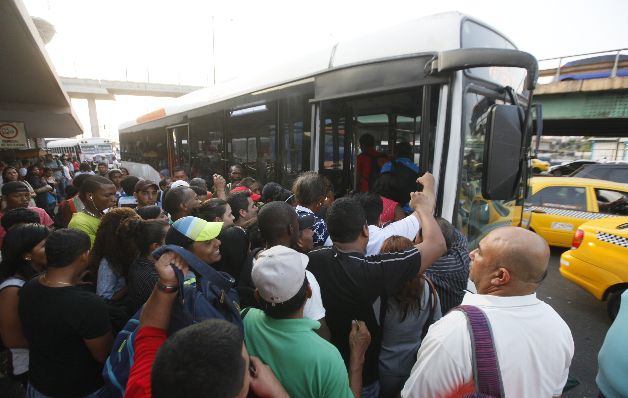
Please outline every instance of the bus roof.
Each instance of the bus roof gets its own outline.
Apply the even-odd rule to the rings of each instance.
[[[48,141],[45,145],[49,148],[53,148],[70,147],[75,146],[79,144],[79,140],[77,139],[63,139],[59,140]]]
[[[320,50],[300,59],[243,77],[198,90],[173,100],[163,107],[143,115],[134,120],[119,125],[119,133],[127,133],[179,123],[177,119],[169,117],[243,95],[277,87],[294,85],[311,82],[315,76],[333,69],[368,63],[381,60],[399,58],[461,48],[461,30],[462,22],[468,19],[483,24],[476,20],[458,12],[446,12],[409,21],[353,39],[339,42],[331,48]]]

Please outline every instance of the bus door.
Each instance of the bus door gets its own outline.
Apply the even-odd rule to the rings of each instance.
[[[338,197],[345,195],[352,190],[353,184],[352,174],[353,170],[353,166],[351,163],[351,151],[352,141],[349,132],[350,126],[348,122],[352,119],[351,110],[342,103],[333,103],[321,104],[321,114],[319,140],[319,158],[318,171],[329,179],[333,185],[335,196]]]
[[[172,174],[172,168],[179,166],[189,167],[190,165],[189,127],[188,123],[167,127],[168,165]]]
[[[213,174],[226,175],[228,159],[223,158],[224,148],[224,112],[218,112],[211,114],[196,118],[190,120],[189,140],[190,144],[190,175],[195,177],[197,176],[206,179],[211,179]]]
[[[378,162],[380,166],[394,156],[396,146],[401,143],[409,144],[412,152],[411,159],[421,170],[431,170],[436,119],[435,115],[438,109],[438,90],[430,90],[430,87],[419,87],[403,91],[341,100],[325,101],[318,104],[319,119],[318,160],[318,170],[333,182],[337,195],[341,196],[357,188],[359,177],[356,170],[357,158],[360,153],[359,142],[361,136],[368,134],[374,138],[376,151],[386,155]],[[428,145],[422,146],[421,141],[426,141]]]
[[[227,143],[230,165],[239,164],[244,167],[245,175],[254,178],[263,184],[270,181],[278,181],[278,171],[281,165],[277,159],[277,114],[276,103],[271,102],[265,104],[252,106],[245,108],[231,110],[228,116]]]

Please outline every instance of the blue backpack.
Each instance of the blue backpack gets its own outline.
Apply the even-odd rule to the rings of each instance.
[[[196,283],[187,284],[180,270],[175,269],[180,286],[178,294],[178,298],[173,307],[169,331],[169,335],[189,325],[211,319],[224,319],[236,325],[243,331],[242,320],[240,316],[239,297],[234,287],[235,281],[229,274],[217,271],[190,252],[176,245],[165,245],[154,251],[151,255],[156,259],[166,252],[171,251],[182,257],[196,276]],[[104,396],[111,397],[123,397],[131,368],[133,364],[134,350],[134,338],[139,326],[139,320],[142,309],[140,309],[127,323],[117,336],[111,353],[104,366],[102,374],[105,381]]]

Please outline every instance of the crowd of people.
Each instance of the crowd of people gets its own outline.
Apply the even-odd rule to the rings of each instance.
[[[119,169],[79,167],[66,175],[66,160],[61,161],[62,180],[55,175],[59,168],[47,168],[42,177],[36,165],[23,174],[10,165],[3,170],[0,240],[0,335],[3,347],[2,373],[27,397],[112,397],[117,387],[127,397],[457,397],[479,391],[490,396],[537,397],[559,396],[566,382],[574,348],[570,330],[557,313],[534,294],[547,271],[550,250],[544,240],[524,228],[506,227],[491,231],[470,254],[465,237],[445,219],[435,217],[434,179],[428,172],[417,178],[411,190],[390,207],[380,192],[363,184],[362,192],[335,199],[332,185],[321,173],[303,172],[290,187],[246,177],[242,166],[232,165],[227,177],[189,178],[185,167],[161,171],[161,181],[144,180]],[[184,306],[189,294],[213,294],[206,320]],[[132,345],[132,359],[123,375],[124,385],[118,383],[119,370],[110,362],[124,350],[119,341]],[[371,164],[384,172],[369,184],[394,190],[384,165]],[[221,308],[233,303],[241,315],[229,318]],[[38,196],[55,192],[55,204]],[[487,371],[491,380],[491,391],[484,391]],[[469,278],[478,292],[466,291]],[[225,284],[218,289],[211,278],[217,278]],[[478,356],[490,364],[474,362]]]

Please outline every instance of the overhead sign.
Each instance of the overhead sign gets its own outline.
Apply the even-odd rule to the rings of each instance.
[[[0,148],[5,149],[23,149],[28,147],[27,142],[24,124],[23,122],[8,122],[0,121]]]

